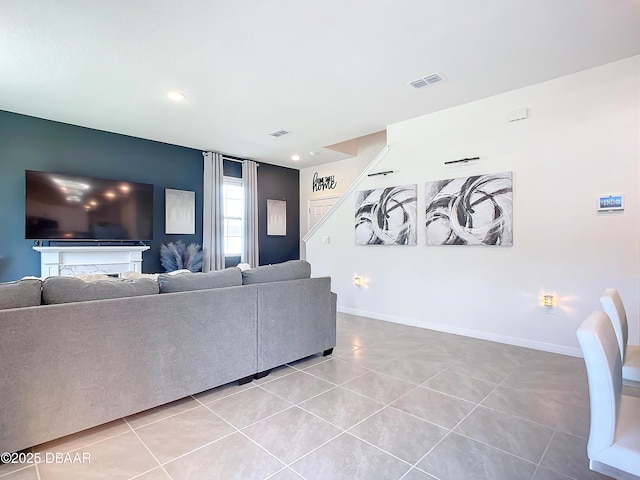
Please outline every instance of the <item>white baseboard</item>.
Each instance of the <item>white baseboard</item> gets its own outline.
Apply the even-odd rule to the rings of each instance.
[[[431,322],[417,321],[413,319],[350,308],[338,306],[337,311],[343,313],[401,324],[475,338],[544,351],[578,357],[583,357],[581,350],[577,348],[543,342],[517,337],[513,337],[496,333],[452,326],[444,324]]]

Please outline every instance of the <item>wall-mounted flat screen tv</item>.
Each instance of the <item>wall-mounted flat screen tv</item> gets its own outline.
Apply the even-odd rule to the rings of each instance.
[[[149,184],[46,172],[26,170],[25,221],[25,239],[44,240],[64,240],[111,241],[151,240],[153,236],[153,185]]]

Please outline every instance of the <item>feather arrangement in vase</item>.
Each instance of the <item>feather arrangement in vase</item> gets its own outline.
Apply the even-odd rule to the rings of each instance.
[[[187,269],[193,272],[197,272],[202,269],[203,259],[203,252],[199,244],[192,243],[187,246],[181,241],[176,242],[171,242],[167,244],[162,244],[160,250],[161,264],[167,272],[183,269]]]

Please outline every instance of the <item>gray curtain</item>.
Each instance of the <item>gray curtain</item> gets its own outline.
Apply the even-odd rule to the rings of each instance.
[[[223,187],[223,158],[221,154],[210,152],[203,152],[204,162],[203,241],[203,250],[204,254],[203,265],[204,272],[224,269],[225,260],[224,254]]]
[[[259,260],[258,235],[258,206],[257,183],[257,175],[258,163],[246,159],[242,163],[242,174],[244,189],[245,206],[244,217],[244,245],[241,262],[248,263],[252,268],[258,266]]]

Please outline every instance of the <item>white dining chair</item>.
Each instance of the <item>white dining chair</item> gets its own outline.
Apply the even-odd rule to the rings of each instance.
[[[590,403],[590,428],[587,446],[587,454],[591,470],[622,480],[640,480],[640,398],[622,395],[622,381],[621,360],[617,339],[607,314],[596,310],[581,325],[576,332],[583,354],[587,372]]]
[[[621,355],[623,384],[634,387],[640,388],[640,346],[632,345],[628,345],[628,325],[626,312],[621,298],[617,289],[609,288],[604,291],[600,298],[600,302],[603,310],[609,317],[612,323],[618,342]]]

